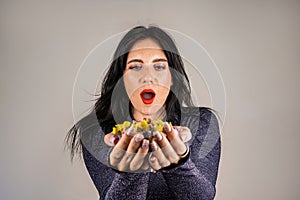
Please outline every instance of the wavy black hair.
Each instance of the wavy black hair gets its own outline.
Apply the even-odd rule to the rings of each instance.
[[[117,47],[113,56],[113,60],[103,80],[100,95],[90,113],[85,117],[80,120],[69,130],[65,140],[66,147],[70,148],[71,154],[71,160],[73,160],[74,154],[82,150],[82,143],[81,138],[85,135],[94,130],[93,127],[100,126],[105,133],[111,132],[111,129],[117,122],[128,119],[128,115],[132,116],[130,109],[131,105],[129,98],[125,90],[124,84],[122,80],[123,75],[126,65],[128,54],[135,43],[138,41],[146,39],[151,39],[158,43],[166,56],[171,73],[172,81],[172,85],[165,103],[166,116],[166,120],[172,122],[173,125],[180,125],[181,106],[194,106],[191,97],[191,90],[189,80],[184,68],[184,65],[178,50],[172,38],[162,29],[156,26],[149,26],[148,28],[143,26],[138,26],[133,28],[122,38]],[[117,114],[118,121],[113,117]],[[117,94],[117,98],[113,96]]]

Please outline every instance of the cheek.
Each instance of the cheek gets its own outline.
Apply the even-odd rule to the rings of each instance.
[[[160,74],[158,77],[158,84],[163,87],[166,88],[170,89],[170,88],[172,84],[172,78],[170,72],[164,74]]]
[[[159,86],[157,89],[157,91],[156,100],[155,100],[157,104],[162,106],[163,105],[164,105],[169,93],[170,89],[169,87]]]
[[[123,78],[124,84],[127,94],[129,97],[133,95],[131,94],[137,89],[136,78],[131,75],[130,73],[126,73]]]
[[[164,104],[169,94],[172,83],[171,73],[167,73],[162,76],[160,76],[159,81],[158,94],[160,95],[157,95],[157,103],[161,105]]]

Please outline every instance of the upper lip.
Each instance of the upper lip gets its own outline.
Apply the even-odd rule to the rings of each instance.
[[[141,91],[140,95],[142,95],[144,93],[153,93],[155,96],[156,92],[155,94],[154,90],[150,89],[145,89]]]

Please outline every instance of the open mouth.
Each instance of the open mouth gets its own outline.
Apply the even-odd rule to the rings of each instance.
[[[155,96],[155,92],[151,89],[147,89],[143,90],[140,94],[140,96],[142,100],[145,104],[151,104],[154,100]]]

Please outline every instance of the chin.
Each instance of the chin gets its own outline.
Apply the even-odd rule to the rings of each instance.
[[[160,111],[163,107],[163,105],[159,104],[153,104],[149,105],[144,105],[143,109],[141,109],[145,112],[144,113],[150,114],[154,114]]]

